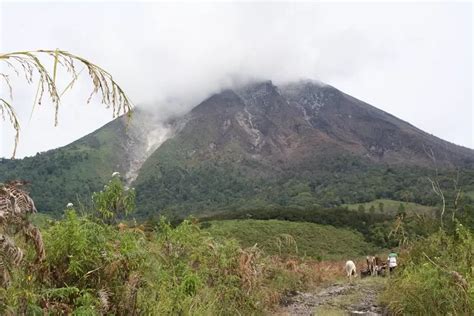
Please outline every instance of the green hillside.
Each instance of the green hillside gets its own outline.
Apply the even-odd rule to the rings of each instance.
[[[474,186],[474,151],[438,139],[391,115],[353,98],[334,88],[309,82],[298,82],[288,87],[277,87],[268,81],[251,84],[245,87],[226,90],[211,96],[195,107],[180,124],[175,135],[160,146],[144,163],[136,180],[138,214],[146,217],[161,213],[176,215],[197,214],[275,207],[309,208],[332,207],[382,199],[408,201],[424,205],[434,205],[440,201],[433,192],[427,177],[434,175],[433,162],[424,151],[428,146],[435,151],[441,174],[450,178],[456,177],[454,167],[461,169],[460,184],[471,191]]]
[[[138,213],[145,217],[160,213],[185,215],[192,213],[209,213],[226,210],[243,210],[273,207],[298,207],[302,208],[333,207],[348,203],[360,203],[381,198],[400,200],[408,195],[410,200],[423,204],[432,205],[438,201],[425,177],[432,173],[429,169],[413,166],[390,166],[378,164],[362,157],[347,153],[338,153],[337,149],[329,147],[319,152],[308,152],[302,160],[284,164],[261,159],[253,159],[245,154],[245,145],[233,139],[226,142],[220,150],[215,152],[208,150],[208,144],[212,144],[216,133],[215,126],[200,124],[191,121],[179,134],[163,143],[144,163],[134,184],[137,189],[137,201]]]
[[[350,210],[363,210],[369,213],[381,213],[394,215],[400,211],[404,211],[410,214],[413,213],[431,215],[436,211],[436,207],[422,205],[417,203],[400,201],[387,199],[377,199],[372,201],[363,203],[346,204],[341,206],[346,207]]]
[[[243,247],[249,247],[256,244],[269,254],[306,256],[318,259],[341,259],[352,258],[365,255],[374,251],[374,246],[364,240],[362,234],[348,229],[338,228],[327,225],[322,225],[311,223],[282,221],[276,220],[226,220],[224,221],[212,221],[208,223],[211,226],[206,229],[214,236],[237,239]],[[207,223],[202,225],[207,226]]]
[[[124,120],[115,120],[100,129],[64,147],[37,154],[35,156],[22,159],[0,159],[0,182],[15,179],[25,179],[32,183],[29,189],[38,209],[42,212],[53,213],[61,213],[67,203],[71,202],[77,204],[78,199],[83,203],[88,203],[92,192],[100,190],[115,170],[121,172],[125,169],[122,164],[124,153]]]

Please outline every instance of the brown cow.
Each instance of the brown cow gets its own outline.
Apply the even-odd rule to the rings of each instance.
[[[366,259],[367,263],[367,267],[370,272],[370,273],[372,276],[376,275],[377,270],[376,269],[376,261],[374,256],[367,256]]]

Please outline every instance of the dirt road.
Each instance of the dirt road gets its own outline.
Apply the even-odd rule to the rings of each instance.
[[[386,278],[376,277],[371,277],[360,280],[359,278],[352,284],[343,281],[323,287],[310,292],[299,292],[291,293],[283,300],[281,308],[276,314],[281,316],[286,315],[367,315],[373,316],[383,314],[383,307],[378,305],[377,298],[378,293],[384,289],[386,282]]]

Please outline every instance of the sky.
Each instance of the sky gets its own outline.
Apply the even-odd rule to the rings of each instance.
[[[238,82],[249,80],[272,80],[275,84],[302,79],[320,80],[413,124],[422,130],[459,145],[474,149],[473,110],[473,45],[472,4],[468,2],[413,3],[409,2],[386,3],[362,2],[339,3],[335,2],[240,2],[236,3],[194,2],[175,3],[171,2],[23,2],[1,1],[0,6],[0,52],[59,48],[87,58],[110,72],[126,92],[135,105],[145,107],[163,119],[175,114],[184,113],[213,93]],[[14,89],[12,103],[20,119],[21,131],[17,157],[28,156],[67,144],[93,131],[112,119],[112,113],[95,99],[89,104],[85,103],[92,89],[85,70],[73,90],[62,96],[58,126],[54,128],[54,111],[47,99],[32,111],[36,90],[36,84],[29,85],[9,71]],[[0,157],[10,157],[13,149],[13,130],[8,123],[0,120]],[[0,98],[8,98],[8,88],[0,81]],[[66,76],[59,74],[58,86],[67,86]],[[2,72],[9,72],[5,65],[0,65]]]

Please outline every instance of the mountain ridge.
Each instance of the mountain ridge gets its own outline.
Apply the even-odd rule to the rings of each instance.
[[[415,189],[420,185],[420,175],[433,171],[433,162],[427,153],[434,152],[438,168],[474,170],[474,150],[450,143],[422,131],[411,124],[323,83],[305,80],[276,86],[270,81],[261,81],[223,90],[208,97],[183,116],[163,121],[156,118],[156,114],[138,109],[130,123],[123,116],[66,146],[20,160],[0,159],[0,181],[20,177],[33,180],[32,195],[38,198],[39,210],[58,210],[72,199],[83,199],[93,191],[100,189],[112,172],[120,171],[130,185],[136,186],[139,214],[148,216],[167,210],[172,213],[212,212],[216,209],[250,207],[336,205],[346,202],[364,202],[371,198],[398,197],[403,189],[420,191],[417,202],[433,203],[428,190]]]
[[[154,153],[150,156],[136,182],[139,203],[146,203],[145,209],[158,209],[168,208],[181,212],[185,209],[196,209],[202,210],[218,207],[236,206],[242,199],[258,199],[257,205],[281,205],[278,190],[271,192],[265,186],[290,186],[291,178],[305,179],[301,185],[315,187],[314,178],[329,178],[352,163],[363,172],[377,172],[381,178],[385,171],[395,166],[425,169],[425,175],[431,167],[432,161],[426,154],[427,149],[436,151],[439,167],[461,167],[472,168],[474,155],[472,151],[433,137],[385,112],[349,96],[330,86],[305,82],[298,93],[288,96],[283,95],[269,80],[237,89],[226,89],[205,99],[191,111],[186,124],[173,139],[169,139]],[[328,192],[308,191],[306,187],[301,193],[311,193],[310,206]],[[375,198],[384,193],[373,188]],[[226,193],[211,195],[207,194],[208,190]],[[199,195],[211,197],[211,200],[199,199]],[[345,190],[339,190],[338,194],[343,196]],[[354,170],[349,170],[350,176],[354,176]],[[332,205],[326,201],[323,205]],[[208,178],[209,173],[215,176]]]

